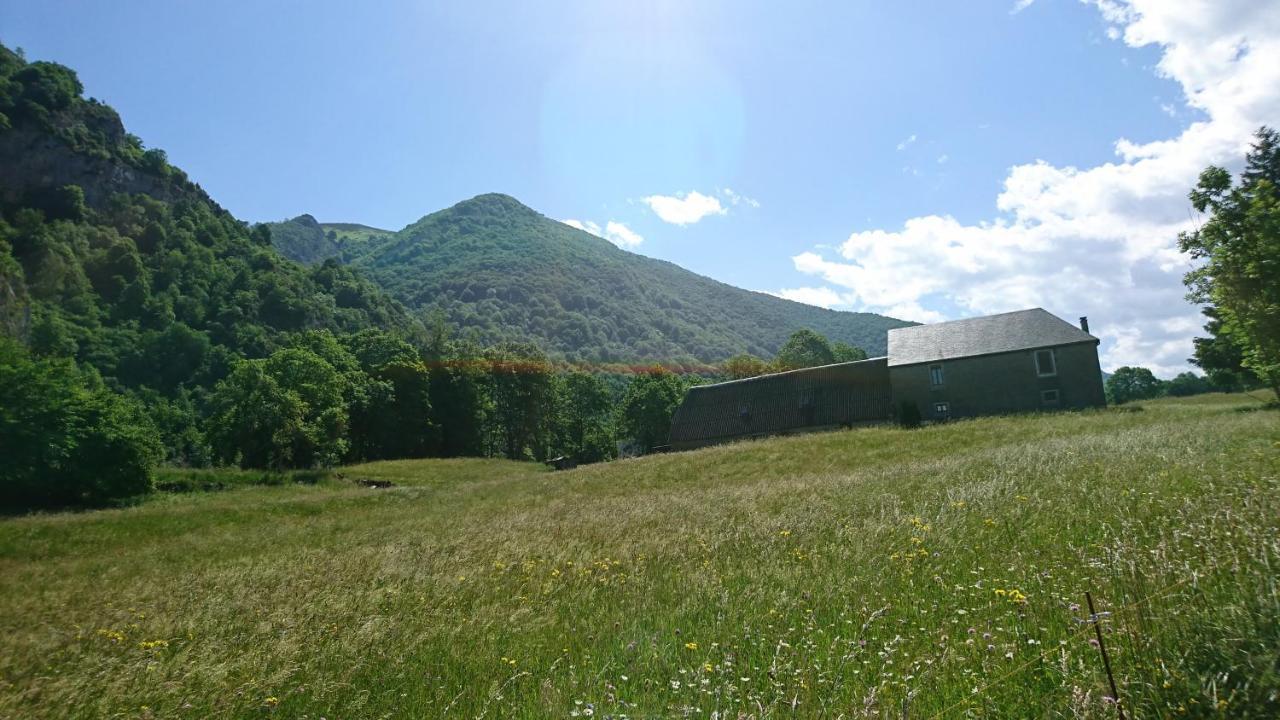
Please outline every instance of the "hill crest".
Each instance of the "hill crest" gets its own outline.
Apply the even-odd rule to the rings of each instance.
[[[285,255],[307,263],[332,258],[359,268],[407,307],[439,315],[480,342],[534,341],[551,354],[571,361],[713,363],[744,352],[772,357],[793,331],[806,327],[876,355],[885,352],[887,329],[914,324],[874,314],[828,310],[732,286],[692,272],[670,262],[632,253],[594,235],[549,218],[510,195],[486,192],[425,216],[396,232],[347,237],[294,221],[270,225],[275,246]]]

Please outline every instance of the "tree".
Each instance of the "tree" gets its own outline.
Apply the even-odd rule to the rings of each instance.
[[[645,453],[668,443],[672,419],[683,398],[687,386],[679,377],[664,369],[658,368],[648,372],[637,374],[628,385],[617,411],[620,436],[633,438]]]
[[[29,64],[14,74],[13,78],[21,87],[20,99],[49,111],[56,111],[64,109],[71,105],[83,92],[83,87],[74,71],[64,66],[50,62],[38,61]]]
[[[851,362],[864,360],[868,358],[867,352],[861,348],[838,341],[832,345],[832,351],[835,362]]]
[[[505,343],[486,350],[485,357],[489,364],[490,390],[492,403],[491,430],[498,449],[506,458],[521,459],[531,456],[538,460],[546,460],[550,412],[553,405],[552,372],[545,354],[532,344]]]
[[[780,370],[790,370],[831,364],[837,361],[827,338],[811,329],[805,328],[794,332],[775,357],[774,363]]]
[[[599,462],[611,458],[615,452],[611,396],[605,383],[595,375],[583,372],[570,372],[558,377],[556,381],[557,401],[552,431],[554,451],[572,458],[577,463]]]
[[[347,448],[346,427],[348,418],[343,377],[330,364],[314,353],[300,348],[291,348],[278,351],[265,360],[243,360],[235,364],[230,375],[216,386],[209,402],[211,410],[205,431],[218,459],[248,468],[278,469],[332,465],[342,457]]]
[[[1189,196],[1195,209],[1210,216],[1198,230],[1179,234],[1179,247],[1204,263],[1185,276],[1190,301],[1211,304],[1222,323],[1221,329],[1242,349],[1242,364],[1280,396],[1280,133],[1265,127],[1258,131],[1239,182],[1235,184],[1227,170],[1219,167],[1207,167]]]
[[[1243,364],[1244,352],[1239,341],[1230,334],[1216,309],[1210,306],[1204,308],[1203,312],[1209,320],[1204,327],[1210,337],[1193,339],[1194,354],[1190,361],[1205,370],[1210,384],[1217,389],[1230,392],[1238,391],[1248,387],[1256,387],[1259,383],[1257,377]]]
[[[1164,384],[1164,388],[1167,395],[1177,397],[1188,396],[1210,392],[1214,389],[1206,378],[1191,372],[1183,372]]]
[[[12,340],[0,338],[0,459],[0,505],[23,508],[102,504],[152,490],[152,469],[162,456],[155,430],[135,403],[106,389],[93,372],[84,373],[69,359],[34,360]]]
[[[423,457],[435,447],[435,428],[431,421],[432,411],[430,399],[430,372],[420,361],[395,360],[382,366],[373,374],[376,378],[389,384],[392,390],[391,398],[375,406],[375,412],[380,421],[377,426],[383,430],[377,438],[380,442],[379,457],[390,458]]]
[[[744,353],[732,357],[725,361],[723,368],[725,374],[733,380],[750,378],[765,374],[770,370],[768,363],[753,355]]]
[[[210,411],[205,430],[216,459],[222,462],[237,464],[243,468],[261,468],[282,469],[294,466],[293,458],[294,438],[303,434],[305,406],[296,393],[285,390],[267,370],[265,360],[245,360],[235,364],[230,375],[216,385],[209,401]]]
[[[1136,400],[1150,399],[1159,396],[1163,390],[1161,381],[1156,378],[1149,369],[1141,367],[1133,367],[1125,366],[1117,369],[1106,381],[1105,388],[1108,399],[1112,404],[1122,404]]]

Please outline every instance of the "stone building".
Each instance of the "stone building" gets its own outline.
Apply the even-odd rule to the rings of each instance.
[[[1099,340],[1088,333],[1085,317],[1079,328],[1037,307],[1017,312],[889,330],[887,357],[810,368],[691,388],[673,418],[670,443],[674,449],[685,449],[738,439],[793,433],[892,421],[905,407],[914,405],[926,422],[996,414],[1106,406],[1097,351]]]

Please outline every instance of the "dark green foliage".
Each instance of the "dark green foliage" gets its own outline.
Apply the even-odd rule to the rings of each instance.
[[[227,468],[207,469],[197,469],[168,467],[157,470],[155,482],[157,490],[177,493],[218,491],[251,486],[279,486],[291,484],[313,485],[331,478],[333,471],[321,470],[297,470],[289,471],[247,470]]]
[[[868,358],[867,352],[861,348],[848,345],[847,343],[836,341],[831,347],[833,356],[835,362],[851,362],[864,360]]]
[[[430,395],[433,413],[433,424],[439,429],[438,442],[435,454],[445,457],[486,455],[485,428],[490,408],[488,389],[488,370],[482,364],[469,360],[436,358],[430,369]]]
[[[613,403],[608,387],[598,376],[583,372],[569,372],[556,377],[556,412],[552,429],[555,452],[566,456],[580,464],[607,460],[615,454],[612,411]]]
[[[102,387],[93,375],[82,372],[68,359],[33,360],[14,342],[0,337],[0,459],[0,505],[11,508],[37,508],[101,504],[147,492],[152,487],[151,467],[159,460],[160,450],[153,428],[134,403]]]
[[[65,185],[60,187],[48,188],[34,188],[29,190],[24,204],[29,207],[39,210],[50,220],[56,220],[63,219],[77,221],[84,219],[88,212],[83,189],[76,185]]]
[[[900,406],[898,416],[898,422],[901,427],[911,429],[920,427],[922,423],[922,416],[919,408],[914,402],[908,401],[903,401]]]
[[[827,338],[811,329],[805,328],[793,333],[775,357],[774,364],[779,370],[789,370],[826,365],[836,362],[835,355]]]
[[[1201,174],[1197,187],[1189,194],[1195,209],[1210,216],[1198,230],[1180,234],[1179,247],[1204,263],[1186,275],[1190,300],[1211,305],[1220,324],[1216,336],[1226,336],[1241,350],[1241,364],[1280,396],[1280,133],[1265,127],[1259,130],[1238,184],[1224,168],[1210,167]],[[1206,357],[1215,367],[1217,361]]]
[[[514,343],[505,343],[486,350],[485,358],[489,366],[489,389],[492,406],[493,448],[507,458],[544,460],[548,457],[550,422],[554,406],[554,390],[552,369],[543,353],[533,345]]]
[[[45,120],[49,113],[65,109],[78,99],[84,89],[73,70],[55,63],[37,61],[29,64],[13,73],[11,78],[17,87],[11,98],[18,116],[29,115]]]
[[[682,378],[668,371],[658,368],[650,372],[637,374],[629,385],[617,410],[619,435],[634,440],[642,452],[649,452],[668,443],[672,419],[683,398],[688,385]]]
[[[1105,391],[1109,404],[1123,404],[1131,401],[1149,399],[1160,396],[1163,392],[1163,383],[1153,375],[1148,368],[1123,366],[1119,368],[1106,380]]]
[[[239,361],[229,376],[218,384],[209,400],[210,414],[206,431],[216,458],[222,462],[236,464],[243,468],[282,468],[292,466],[294,459],[290,453],[295,438],[303,434],[303,403],[296,394],[287,392],[267,371],[264,360]]]
[[[759,376],[771,371],[770,365],[764,361],[748,353],[743,353],[730,358],[723,364],[723,371],[730,380],[744,379]]]
[[[1204,327],[1210,337],[1194,339],[1194,356],[1189,360],[1205,371],[1211,384],[1218,389],[1226,391],[1237,391],[1258,386],[1260,383],[1256,376],[1243,364],[1244,351],[1237,339],[1232,336],[1215,308],[1208,306],[1202,311],[1209,320]]]
[[[720,361],[743,351],[766,357],[774,355],[796,327],[808,327],[836,340],[884,352],[886,330],[910,324],[877,315],[826,310],[728,286],[667,263],[620,250],[607,241],[545,217],[505,195],[483,195],[428,216],[398,232],[344,230],[329,237],[326,228],[307,216],[272,225],[273,242],[285,253],[301,260],[340,259],[366,271],[379,285],[409,307],[438,310],[452,326],[474,331],[480,344],[536,341],[552,358],[591,362],[667,361],[694,366]]]
[[[1164,383],[1164,390],[1167,395],[1178,397],[1207,393],[1216,390],[1206,377],[1189,372],[1185,372]]]
[[[431,377],[427,368],[417,360],[400,359],[388,362],[380,366],[374,374],[375,379],[387,384],[392,392],[371,405],[373,415],[376,420],[370,439],[377,444],[364,456],[371,458],[391,458],[424,457],[432,453],[438,446],[436,428],[431,421],[432,409],[430,397]]]

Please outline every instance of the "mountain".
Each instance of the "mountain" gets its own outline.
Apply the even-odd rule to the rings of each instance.
[[[210,389],[239,358],[260,358],[295,343],[306,330],[349,334],[376,328],[409,336],[422,327],[406,310],[354,270],[335,263],[305,266],[284,258],[271,247],[271,236],[232,217],[157,149],[145,149],[111,107],[86,97],[75,71],[53,62],[30,62],[0,44],[0,335],[18,338],[38,357],[70,358],[93,369],[113,389],[185,401]]]
[[[912,324],[875,314],[832,311],[730,286],[663,261],[627,252],[598,237],[546,217],[504,194],[484,194],[429,215],[395,233],[358,226],[320,224],[309,215],[269,225],[273,243],[284,255],[306,263],[333,257],[358,269],[409,308],[441,313],[448,322],[476,334],[482,343],[533,339],[551,353],[575,361],[614,362],[665,361],[713,363],[743,352],[770,358],[794,331],[805,327],[880,355],[886,351],[886,330]]]

